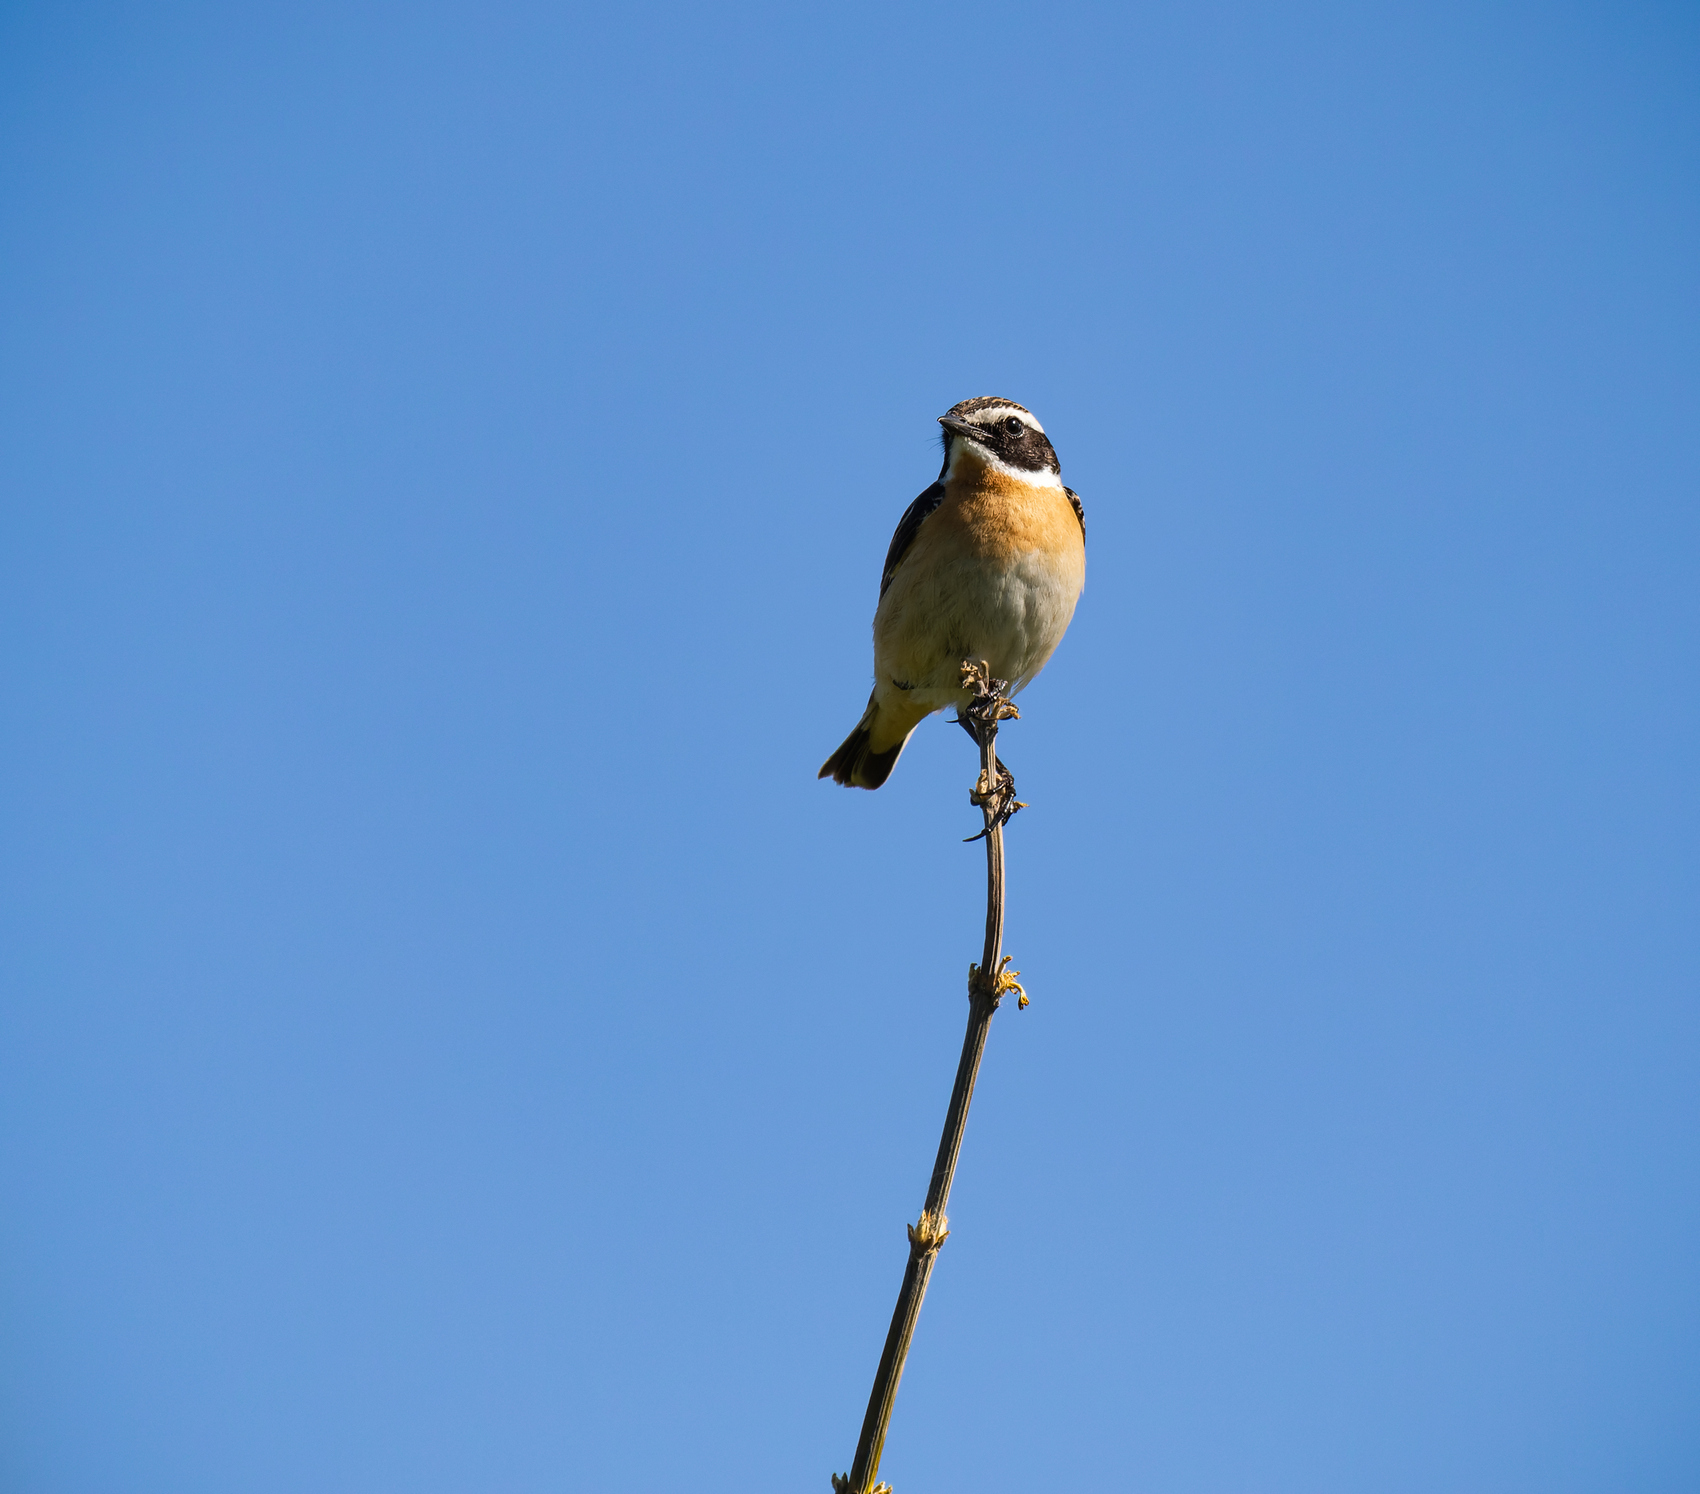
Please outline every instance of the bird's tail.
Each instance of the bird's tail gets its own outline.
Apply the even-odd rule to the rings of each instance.
[[[885,746],[894,733],[889,728],[897,726],[898,722],[881,720],[882,715],[888,715],[871,696],[868,706],[857,726],[820,769],[818,778],[832,777],[839,784],[872,790],[880,787],[890,775],[919,717],[897,732],[895,743]]]

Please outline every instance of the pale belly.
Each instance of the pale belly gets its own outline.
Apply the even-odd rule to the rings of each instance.
[[[876,695],[901,694],[911,708],[928,712],[966,704],[969,697],[959,682],[963,660],[986,660],[994,677],[1010,680],[1013,694],[1031,681],[1048,661],[1070,623],[1084,580],[1084,550],[1072,547],[1063,553],[1036,551],[1007,555],[995,561],[983,555],[962,555],[923,566],[901,568],[879,606],[874,621]]]

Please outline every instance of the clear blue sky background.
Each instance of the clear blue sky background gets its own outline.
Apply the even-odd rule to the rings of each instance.
[[[1032,808],[1013,825],[1010,941],[1035,1002],[996,1021],[942,1255],[884,1463],[899,1492],[1106,1489],[1168,1494],[1687,1491],[1700,1487],[1700,1086],[1696,641],[1700,474],[1700,18],[1677,5],[620,6],[354,4],[9,5],[0,17],[0,602],[4,626],[0,1083],[0,1485],[23,1494],[461,1494],[466,1491],[816,1490],[848,1464],[955,1064],[983,893],[967,739],[930,722],[877,796],[814,781],[865,700],[876,575],[896,516],[936,472],[936,414],[970,394],[1009,394],[1045,420],[1089,515],[1089,585],[1072,633],[1005,742]]]

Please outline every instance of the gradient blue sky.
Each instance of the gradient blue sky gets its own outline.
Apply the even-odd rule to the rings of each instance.
[[[966,395],[1009,394],[1045,420],[1089,515],[1089,585],[1072,633],[1004,743],[1033,808],[1012,826],[1010,942],[1035,1001],[996,1020],[941,1259],[884,1464],[899,1493],[1073,1489],[1179,1494],[1687,1491],[1700,1487],[1700,1055],[1696,647],[1700,458],[1700,16],[1678,5],[560,6],[9,4],[0,15],[0,873],[0,1485],[23,1494],[384,1494],[817,1490],[848,1464],[955,1062],[982,891],[966,738],[930,722],[877,796],[814,781],[865,699],[876,575],[895,518],[936,471],[934,416]]]

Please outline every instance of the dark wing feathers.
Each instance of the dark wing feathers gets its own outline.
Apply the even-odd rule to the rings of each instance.
[[[943,483],[936,482],[915,499],[902,516],[894,533],[885,562],[880,585],[880,594],[882,598],[891,583],[897,568],[914,541],[923,523],[941,504],[945,495]]]
[[[1085,533],[1085,522],[1083,504],[1078,494],[1065,486],[1064,490],[1073,508],[1081,527],[1083,538]]]

